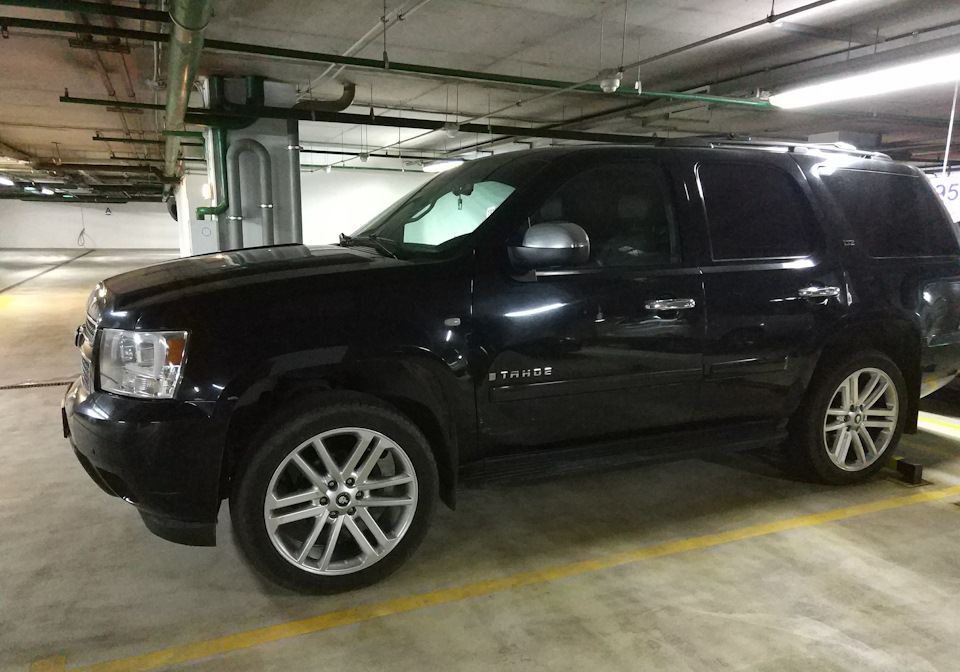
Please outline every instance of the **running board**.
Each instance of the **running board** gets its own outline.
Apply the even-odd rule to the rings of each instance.
[[[723,428],[712,427],[679,433],[659,434],[601,443],[488,458],[461,466],[459,473],[459,482],[466,486],[493,483],[532,482],[570,475],[655,462],[669,462],[717,451],[736,451],[776,446],[786,440],[787,433],[782,423],[756,422]]]

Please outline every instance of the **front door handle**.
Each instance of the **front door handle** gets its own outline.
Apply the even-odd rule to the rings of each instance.
[[[803,288],[798,291],[800,298],[831,298],[839,296],[841,289],[838,287],[828,286],[826,287],[814,286]]]
[[[656,311],[684,310],[694,308],[697,302],[693,299],[658,299],[649,301],[644,304],[647,310]]]

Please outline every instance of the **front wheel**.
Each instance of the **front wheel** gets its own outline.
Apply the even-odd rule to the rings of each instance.
[[[253,566],[268,578],[291,589],[307,593],[331,593],[358,588],[383,579],[398,568],[412,554],[425,535],[437,498],[437,473],[433,456],[420,430],[397,411],[372,399],[341,400],[333,398],[311,400],[278,419],[241,465],[231,498],[231,520],[240,545]]]
[[[899,441],[904,426],[907,397],[904,379],[897,365],[881,352],[867,351],[848,358],[814,377],[807,400],[794,419],[792,435],[795,453],[805,471],[821,481],[833,484],[862,482],[881,469]]]

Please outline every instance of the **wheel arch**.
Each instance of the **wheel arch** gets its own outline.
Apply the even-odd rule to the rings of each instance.
[[[907,388],[907,413],[904,431],[908,433],[916,433],[919,407],[921,376],[921,333],[918,326],[906,319],[873,316],[849,322],[827,336],[820,345],[818,359],[811,376],[811,380],[834,364],[855,353],[867,350],[875,350],[884,354],[896,363],[904,378]]]
[[[231,412],[221,470],[220,498],[228,497],[231,480],[238,464],[255,443],[264,424],[293,401],[311,395],[319,396],[339,392],[368,396],[391,405],[413,422],[427,439],[437,463],[441,500],[452,509],[456,504],[456,489],[460,447],[472,435],[470,428],[475,426],[474,405],[463,397],[465,387],[472,390],[472,383],[463,383],[455,378],[444,365],[425,355],[411,355],[292,370],[251,378],[244,384],[242,392],[238,392]],[[460,417],[467,411],[470,418]]]

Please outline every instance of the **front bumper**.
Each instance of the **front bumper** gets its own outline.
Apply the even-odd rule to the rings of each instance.
[[[64,432],[82,465],[94,481],[109,494],[123,499],[137,507],[147,527],[157,535],[174,542],[192,545],[215,545],[217,515],[220,503],[220,472],[226,433],[226,422],[217,421],[193,405],[173,400],[138,400],[107,393],[87,392],[77,380],[65,395],[62,406]]]

